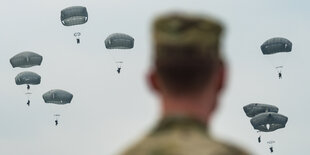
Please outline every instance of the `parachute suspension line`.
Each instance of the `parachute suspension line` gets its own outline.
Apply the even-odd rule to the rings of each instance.
[[[115,62],[117,66],[117,68],[122,68],[123,64],[122,66],[123,62],[124,61],[115,61]]]
[[[56,113],[55,115],[54,113],[55,120],[58,120],[60,116],[60,114]]]
[[[278,73],[281,73],[283,69],[283,66],[278,66],[276,67],[275,68]]]

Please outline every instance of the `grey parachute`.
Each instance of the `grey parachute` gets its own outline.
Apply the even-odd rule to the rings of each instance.
[[[273,105],[257,103],[252,103],[250,104],[249,104],[243,107],[244,112],[245,112],[248,117],[253,117],[258,114],[266,112],[273,112],[277,113],[279,109],[277,109],[279,108]]]
[[[261,50],[264,55],[275,54],[275,53],[284,52],[291,52],[292,48],[292,42],[285,38],[277,37],[276,38],[272,38],[264,42],[261,46]]]
[[[126,34],[120,33],[115,33],[110,35],[106,38],[105,43],[105,45],[107,49],[130,49],[134,47],[134,38]]]
[[[28,71],[25,71],[20,73],[15,77],[15,81],[16,85],[21,85],[25,84],[30,85],[36,85],[40,84],[41,80],[41,76],[36,73]]]
[[[24,68],[28,68],[34,66],[40,66],[42,62],[43,58],[42,56],[36,53],[28,51],[24,51],[26,52],[22,52],[14,56],[10,59],[10,62],[13,68],[17,67]]]
[[[271,112],[265,112],[267,113],[262,113],[257,115],[250,120],[251,123],[254,128],[255,129],[256,129],[263,132],[270,132],[274,131],[278,129],[284,128],[288,120],[289,119],[285,116],[277,113]]]
[[[61,11],[61,21],[64,26],[71,26],[83,24],[87,22],[88,20],[88,15],[86,7],[80,6],[73,6],[66,8]]]
[[[42,97],[43,97],[45,103],[59,104],[62,105],[71,103],[71,101],[73,97],[74,96],[70,93],[64,90],[56,89],[54,89],[49,91],[45,93],[44,93]]]

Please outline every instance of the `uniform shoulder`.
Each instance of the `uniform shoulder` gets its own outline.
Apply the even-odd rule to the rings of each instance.
[[[226,152],[222,154],[238,155],[248,155],[249,153],[245,150],[238,146],[231,144],[233,143],[229,143],[217,141],[215,143],[221,147],[222,148],[217,150],[222,150]]]
[[[247,152],[233,145],[221,142],[216,141],[211,138],[206,134],[202,134],[201,132],[191,131],[173,130],[169,130],[171,131],[167,131],[157,134],[152,134],[145,137],[121,155],[247,155]]]
[[[152,132],[146,136],[132,147],[122,154],[120,155],[243,155],[248,154],[244,151],[234,146],[214,140],[208,133],[207,128],[205,124],[193,119],[181,117],[171,117],[162,119]]]

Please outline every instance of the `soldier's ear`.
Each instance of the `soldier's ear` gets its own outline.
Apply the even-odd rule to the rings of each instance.
[[[221,91],[225,86],[226,85],[227,71],[226,66],[224,62],[221,62],[218,68],[217,75],[218,73],[217,78],[218,81],[217,82],[217,91]]]
[[[160,93],[161,91],[160,85],[159,82],[159,78],[157,72],[156,73],[155,69],[151,69],[147,75],[147,80],[148,86],[149,86],[151,90],[155,91],[156,93]]]

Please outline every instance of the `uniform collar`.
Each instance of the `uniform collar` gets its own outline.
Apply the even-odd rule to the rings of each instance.
[[[172,116],[166,116],[161,119],[158,124],[155,128],[152,133],[156,133],[169,130],[176,129],[182,129],[186,130],[193,129],[206,133],[207,131],[207,125],[204,123],[198,120],[191,117],[185,116],[179,116],[176,115]]]

